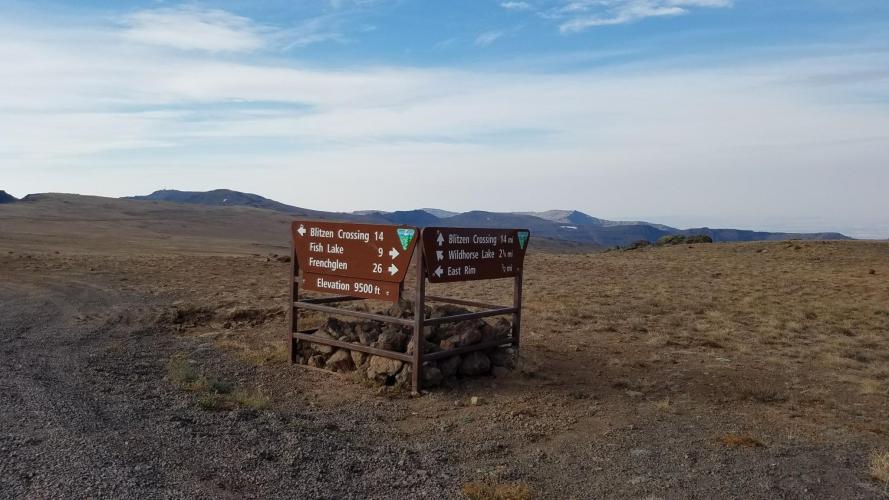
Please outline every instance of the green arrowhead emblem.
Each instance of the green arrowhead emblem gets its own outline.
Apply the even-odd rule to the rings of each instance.
[[[407,250],[415,235],[416,230],[412,229],[397,229],[397,233],[404,251]]]
[[[517,236],[518,236],[519,244],[521,249],[524,250],[530,235],[528,231],[518,231]]]

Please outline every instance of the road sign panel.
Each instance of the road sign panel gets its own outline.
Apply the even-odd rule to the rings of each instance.
[[[384,301],[396,302],[400,299],[401,284],[397,283],[357,278],[320,275],[309,273],[304,273],[300,279],[301,286],[305,289],[311,291],[340,294],[352,297],[359,297]]]
[[[530,233],[526,230],[519,229],[448,228],[442,227],[428,227],[423,230],[423,248],[427,263],[427,277],[431,283],[452,282],[504,278],[517,276],[521,273]]]
[[[292,223],[292,237],[300,269],[307,273],[330,276],[357,278],[382,282],[399,283],[403,282],[419,235],[417,228],[400,226],[299,220]]]

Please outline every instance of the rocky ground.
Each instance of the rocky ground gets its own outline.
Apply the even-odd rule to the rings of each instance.
[[[0,498],[109,497],[485,498],[599,498],[887,498],[889,489],[870,474],[872,454],[889,449],[889,394],[887,390],[889,303],[889,246],[851,243],[790,245],[775,243],[663,249],[589,255],[530,254],[527,265],[525,335],[518,367],[505,377],[462,378],[419,397],[371,386],[352,376],[287,364],[282,334],[286,331],[287,263],[266,255],[122,254],[81,253],[61,247],[41,252],[3,249],[0,267]],[[488,283],[433,291],[493,302],[508,300],[508,284]],[[300,324],[323,326],[328,318],[310,313]]]

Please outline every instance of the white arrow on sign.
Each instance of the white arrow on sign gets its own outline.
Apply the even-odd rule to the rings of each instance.
[[[438,234],[437,241],[439,246],[441,246],[444,242],[445,241],[443,236],[440,231]]]
[[[443,273],[443,270],[440,265],[434,272],[435,275],[440,278],[441,277]]]
[[[297,231],[297,232],[301,237],[305,235],[307,231],[306,230],[304,226],[304,225],[301,224]]]
[[[388,253],[389,255],[393,260],[399,256],[401,254],[394,248],[392,248]]]
[[[444,259],[444,252],[439,250],[440,251],[436,251],[437,260],[439,260],[439,261]]]
[[[398,269],[394,264],[391,264],[388,269],[389,273],[393,276],[397,274],[399,270]]]

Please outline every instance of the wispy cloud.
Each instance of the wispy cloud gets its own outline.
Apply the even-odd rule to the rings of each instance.
[[[328,0],[329,5],[335,9],[340,9],[350,7],[366,7],[371,6],[385,2],[387,0]]]
[[[308,19],[289,27],[274,27],[257,23],[250,19],[217,9],[203,9],[193,6],[181,6],[173,8],[161,8],[137,11],[121,17],[119,23],[122,28],[118,35],[129,42],[188,51],[200,51],[216,53],[247,53],[270,49],[288,50],[324,42],[334,42],[343,43],[349,40],[342,27],[343,14],[331,14]],[[359,30],[366,32],[370,30],[366,25]]]
[[[595,27],[625,24],[648,18],[680,16],[701,8],[724,8],[733,6],[734,0],[561,0],[556,6],[537,11],[541,17],[559,21],[559,28],[562,33],[576,33]]]
[[[451,48],[455,46],[460,39],[456,37],[452,37],[447,39],[441,40],[435,43],[433,47],[436,50],[446,50]]]
[[[503,37],[506,33],[502,31],[489,31],[481,34],[477,36],[474,42],[476,46],[484,47],[492,44]]]
[[[523,11],[530,10],[534,7],[531,4],[525,1],[505,1],[500,3],[501,7],[508,10],[512,10]]]
[[[121,20],[124,28],[121,34],[128,41],[185,50],[197,50],[215,52],[245,52],[254,51],[263,47],[265,43],[265,36],[270,30],[244,17],[238,16],[222,10],[184,6],[173,8],[163,8],[138,11],[125,16]]]
[[[335,42],[344,43],[349,40],[337,22],[338,18],[334,16],[323,16],[307,20],[292,28],[277,31],[271,37],[285,50],[331,41]],[[365,32],[373,31],[373,27],[364,26],[361,30]]]

